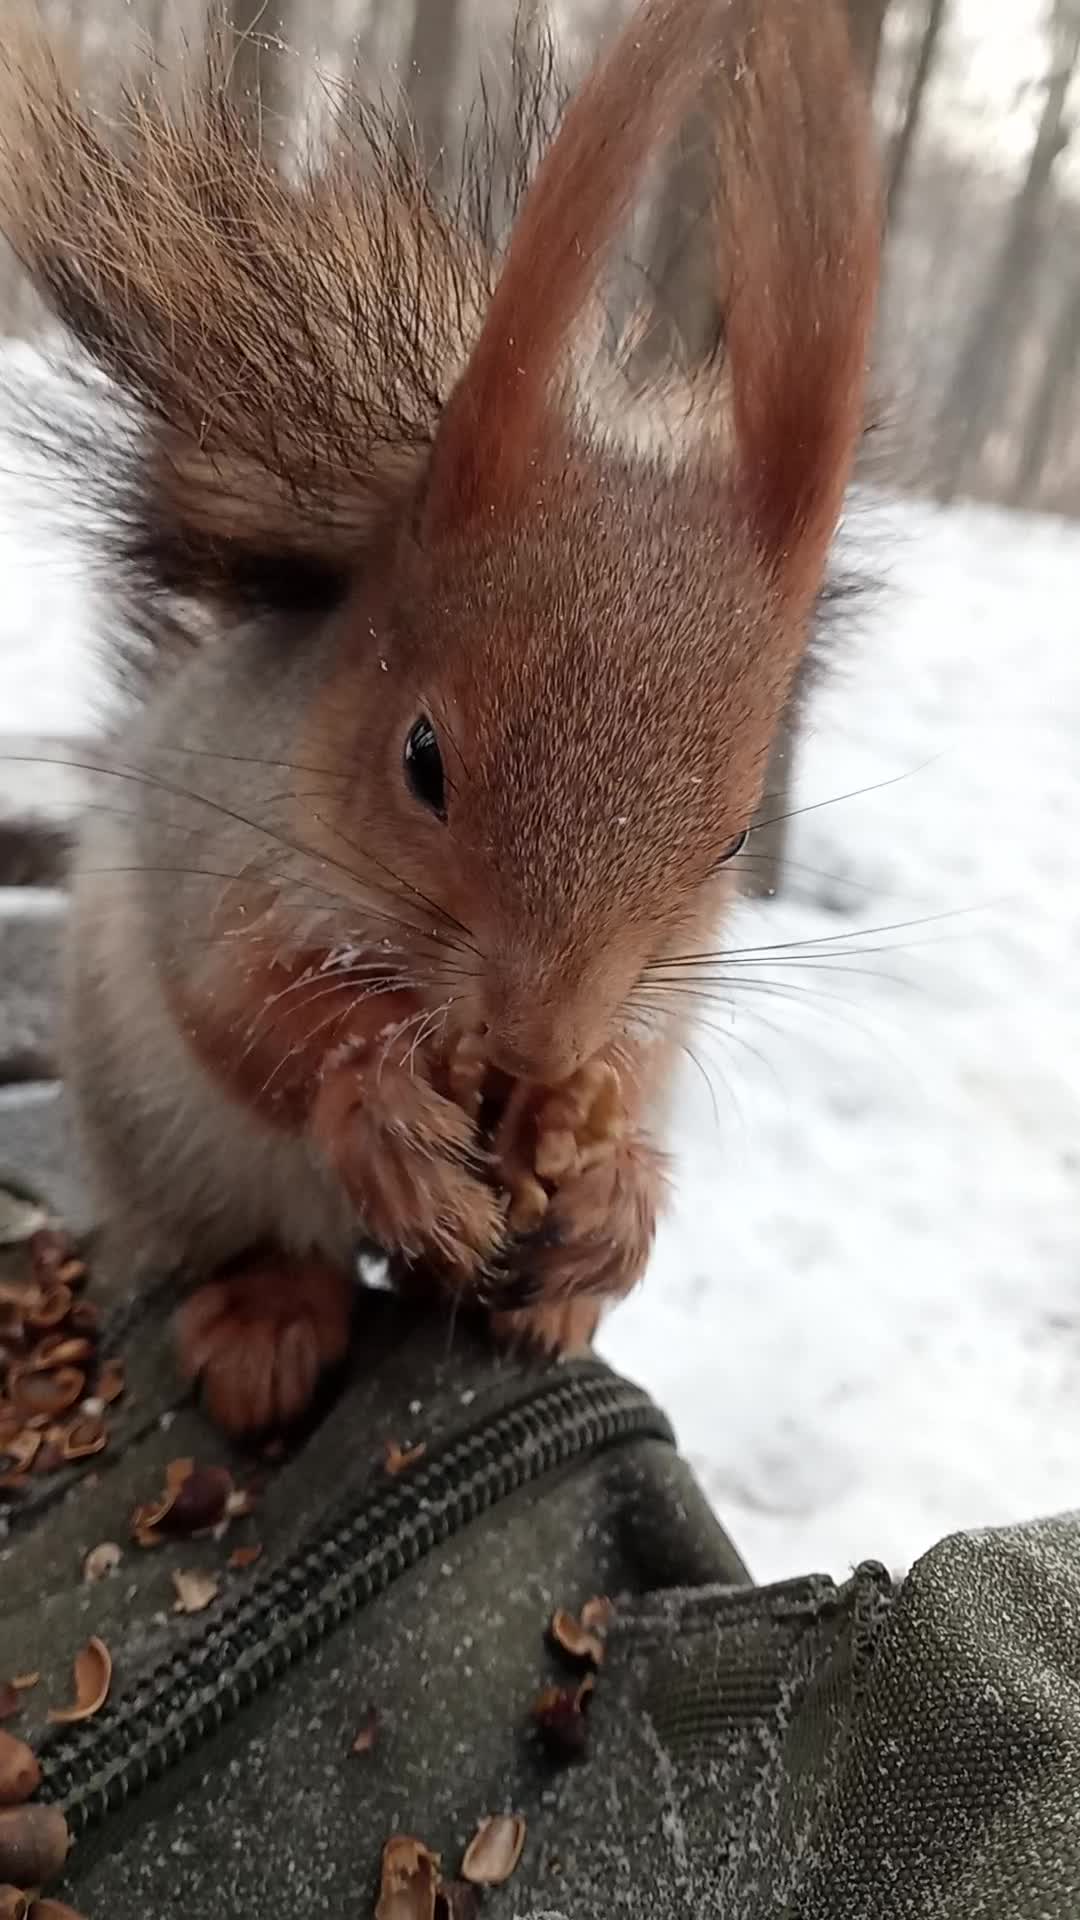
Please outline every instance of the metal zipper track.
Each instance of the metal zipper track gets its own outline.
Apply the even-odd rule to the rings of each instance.
[[[563,1367],[531,1395],[450,1440],[399,1478],[364,1490],[302,1545],[230,1602],[211,1626],[155,1668],[129,1693],[88,1722],[52,1737],[41,1750],[42,1785],[38,1797],[62,1808],[74,1838],[115,1812],[195,1750],[349,1618],[456,1533],[520,1490],[573,1462],[631,1440],[653,1439],[675,1444],[669,1423],[644,1393],[592,1361]]]

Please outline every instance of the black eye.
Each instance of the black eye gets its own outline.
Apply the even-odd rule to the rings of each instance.
[[[750,838],[750,831],[748,827],[732,840],[722,853],[718,862],[718,867],[724,867],[736,859],[746,848]]]
[[[414,794],[419,801],[442,819],[446,819],[445,778],[442,757],[434,729],[426,716],[421,716],[414,724],[405,742],[404,759],[407,778]]]

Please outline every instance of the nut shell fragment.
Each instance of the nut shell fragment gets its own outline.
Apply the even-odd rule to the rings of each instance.
[[[219,1596],[220,1582],[217,1576],[203,1572],[178,1570],[172,1573],[172,1580],[175,1592],[174,1612],[187,1615],[202,1612]]]
[[[20,1805],[31,1798],[41,1783],[41,1771],[36,1756],[27,1743],[0,1729],[0,1806],[9,1807]]]
[[[60,1449],[63,1459],[70,1461],[91,1457],[105,1450],[108,1444],[109,1434],[103,1418],[98,1415],[87,1415],[72,1424],[65,1434]]]
[[[34,1901],[30,1909],[28,1920],[83,1920],[83,1916],[64,1903],[45,1898]]]
[[[114,1403],[125,1391],[125,1372],[123,1362],[117,1359],[110,1359],[101,1367],[96,1384],[96,1397],[108,1406]]]
[[[231,1473],[223,1467],[199,1467],[193,1459],[183,1458],[172,1462],[167,1466],[165,1491],[157,1500],[136,1509],[131,1521],[132,1535],[140,1546],[156,1546],[164,1536],[188,1538],[214,1528],[227,1516],[234,1485]]]
[[[255,1544],[235,1547],[229,1556],[227,1563],[228,1568],[233,1571],[245,1571],[257,1563],[263,1553],[262,1544]]]
[[[436,1920],[476,1920],[480,1912],[480,1894],[477,1888],[463,1881],[442,1882],[437,1892],[436,1901]]]
[[[425,1456],[427,1449],[426,1443],[420,1443],[404,1449],[396,1441],[387,1441],[384,1453],[384,1470],[392,1477],[398,1476],[420,1461]]]
[[[229,1497],[233,1490],[233,1478],[227,1468],[194,1466],[176,1488],[175,1496],[163,1519],[157,1523],[169,1534],[189,1535],[213,1528],[225,1517]]]
[[[4,1884],[0,1889],[0,1920],[26,1920],[29,1907],[28,1897],[18,1888]]]
[[[576,1689],[549,1688],[534,1703],[532,1717],[544,1746],[553,1758],[564,1760],[580,1759],[585,1755],[588,1743],[588,1727],[586,1710],[596,1683],[588,1676]]]
[[[42,1372],[69,1365],[82,1366],[93,1357],[94,1345],[86,1336],[61,1331],[48,1335],[35,1346],[26,1364],[27,1371]]]
[[[581,1623],[587,1630],[606,1633],[616,1616],[616,1607],[610,1599],[599,1596],[588,1601],[581,1611]]]
[[[484,1820],[466,1851],[461,1870],[462,1879],[475,1886],[497,1887],[505,1884],[512,1877],[521,1861],[527,1835],[527,1826],[524,1819],[515,1815],[496,1815]]]
[[[352,1744],[351,1750],[354,1755],[364,1755],[373,1751],[377,1743],[379,1728],[379,1716],[376,1708],[372,1705],[366,1711]]]
[[[555,1645],[571,1659],[588,1663],[596,1667],[603,1663],[606,1650],[604,1640],[601,1634],[586,1627],[583,1621],[564,1609],[559,1609],[553,1617],[550,1629],[551,1638]]]
[[[375,1920],[435,1920],[436,1898],[440,1880],[440,1858],[420,1841],[410,1836],[395,1835],[387,1842],[383,1852],[380,1896],[375,1910]]]
[[[26,1311],[26,1323],[35,1330],[49,1330],[60,1327],[67,1319],[72,1310],[73,1302],[70,1288],[62,1284],[49,1284]]]
[[[37,1417],[52,1419],[73,1407],[85,1396],[86,1380],[84,1372],[79,1367],[63,1366],[54,1370],[38,1372],[22,1368],[12,1369],[9,1378],[9,1389],[16,1407],[27,1420]]]
[[[74,1661],[75,1689],[75,1704],[67,1709],[50,1709],[47,1718],[53,1724],[75,1724],[93,1717],[104,1705],[110,1689],[112,1676],[112,1658],[106,1645],[96,1635],[79,1652]]]
[[[91,1549],[84,1558],[82,1570],[84,1583],[94,1584],[111,1574],[121,1562],[123,1552],[117,1543],[106,1541]]]
[[[32,1803],[20,1807],[0,1810],[0,1878],[16,1886],[37,1887],[57,1877],[68,1855],[70,1838],[66,1819],[57,1807]]]
[[[25,1427],[11,1438],[3,1448],[4,1459],[11,1462],[12,1472],[17,1473],[26,1473],[32,1465],[42,1443],[42,1433]]]
[[[32,1234],[28,1243],[31,1260],[35,1271],[41,1275],[51,1274],[73,1256],[73,1245],[66,1233],[56,1228],[43,1227]]]

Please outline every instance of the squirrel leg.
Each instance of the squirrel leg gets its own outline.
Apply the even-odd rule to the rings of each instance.
[[[529,1350],[560,1357],[577,1357],[589,1352],[602,1314],[602,1306],[593,1299],[584,1298],[510,1311],[494,1312],[490,1319],[496,1341],[513,1349]]]
[[[291,1424],[307,1409],[322,1373],[343,1359],[348,1348],[351,1286],[348,1274],[325,1259],[268,1252],[253,1254],[198,1289],[181,1309],[177,1325],[180,1362],[187,1379],[200,1381],[206,1411],[219,1427],[235,1435]]]

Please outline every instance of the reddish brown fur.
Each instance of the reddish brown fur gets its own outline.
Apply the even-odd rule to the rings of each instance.
[[[328,607],[315,590],[288,657],[316,650],[322,681],[278,702],[271,730],[280,765],[328,771],[316,809],[295,793],[284,846],[305,856],[318,880],[349,872],[332,936],[377,940],[389,877],[395,939],[382,995],[366,1001],[343,981],[317,1002],[283,993],[325,952],[310,933],[289,943],[290,899],[270,881],[265,918],[221,934],[211,893],[197,963],[175,936],[189,924],[160,890],[133,891],[132,912],[161,917],[155,940],[169,1021],[185,1035],[184,1098],[195,1107],[211,1081],[231,1104],[205,1116],[205,1152],[189,1179],[214,1228],[229,1199],[214,1153],[236,1128],[251,1210],[265,1202],[256,1171],[293,1138],[298,1183],[315,1160],[369,1234],[463,1286],[500,1270],[531,1276],[541,1297],[535,1331],[580,1339],[593,1295],[619,1296],[643,1269],[663,1188],[663,1162],[650,1136],[649,1101],[670,1075],[676,1035],[641,1024],[650,982],[675,954],[699,954],[729,892],[723,856],[759,806],[772,738],[792,688],[855,451],[878,265],[878,213],[868,125],[836,0],[649,0],[570,108],[525,200],[504,259],[448,220],[388,145],[367,139],[365,175],[344,138],[322,175],[289,187],[244,147],[241,125],[215,89],[173,118],[159,100],[136,110],[116,151],[48,68],[22,76],[0,145],[0,210],[47,293],[150,420],[148,457],[116,508],[136,593],[179,586],[230,605],[296,603],[265,590],[277,564],[302,562],[333,582]],[[651,157],[705,73],[715,100],[726,364],[687,390],[687,433],[649,453],[619,443],[610,379],[589,390],[578,337],[599,297],[602,266]],[[606,1166],[569,1177],[552,1198],[552,1236],[544,1247],[508,1247],[504,1204],[477,1163],[472,1123],[443,1094],[434,1060],[384,1030],[417,1008],[443,1033],[484,1032],[493,1068],[539,1087],[560,1084],[597,1059],[615,1065],[623,1088],[622,1133]],[[256,1408],[292,1412],[305,1378],[339,1338],[337,1297],[309,1264],[287,1268],[260,1250],[272,1326],[259,1379],[238,1382],[236,1422]],[[242,745],[261,686],[291,673],[280,619],[253,667],[251,634],[171,672],[170,720],[211,763]],[[228,1419],[229,1350],[252,1351],[252,1284],[241,1272],[189,1324],[189,1361],[212,1329],[216,1404]],[[403,778],[403,742],[421,713],[441,738],[449,797],[444,820],[422,806]],[[329,1224],[288,1219],[295,1255],[338,1246]],[[288,1309],[289,1273],[321,1302],[300,1328]]]
[[[483,509],[502,511],[515,500],[541,446],[565,442],[565,425],[552,410],[551,382],[565,361],[573,330],[592,294],[615,231],[634,203],[646,164],[675,125],[697,80],[708,48],[715,11],[713,0],[651,0],[627,23],[605,61],[599,65],[568,108],[515,227],[505,263],[480,336],[440,426],[429,480],[428,523],[434,533],[458,525]]]
[[[742,79],[720,124],[719,159],[734,246],[725,322],[739,459],[736,495],[750,513],[797,613],[805,613],[817,593],[862,426],[867,356],[878,283],[881,213],[868,107],[852,68],[847,26],[838,5],[778,0],[769,8],[735,0],[742,25]],[[765,174],[738,163],[740,144]],[[788,129],[784,141],[770,136],[778,120]]]

